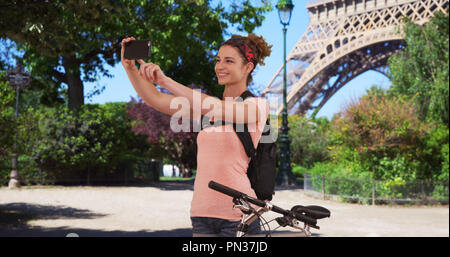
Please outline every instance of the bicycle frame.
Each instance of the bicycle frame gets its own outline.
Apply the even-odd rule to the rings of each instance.
[[[251,207],[248,203],[240,199],[233,198],[233,202],[234,204],[233,208],[239,208],[243,214],[239,225],[237,230],[236,237],[243,237],[247,235],[246,232],[248,228],[256,219],[260,217],[265,213],[270,211],[272,206],[271,202],[266,202],[266,207],[260,207],[256,210]],[[296,220],[297,219],[292,219],[290,224],[285,224],[300,230],[306,237],[311,237],[310,227],[306,223],[302,229],[300,221]],[[271,235],[270,227],[267,222],[269,229],[269,234],[266,234],[266,236]]]

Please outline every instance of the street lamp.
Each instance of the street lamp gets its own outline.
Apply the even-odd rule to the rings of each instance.
[[[10,86],[12,86],[16,91],[16,100],[15,119],[18,120],[19,110],[19,93],[20,89],[23,89],[29,86],[31,80],[31,76],[29,72],[25,72],[20,62],[15,69],[7,72],[6,78],[9,82]],[[9,188],[16,188],[20,186],[18,173],[17,168],[18,161],[17,146],[17,142],[18,132],[16,129],[12,158],[12,170],[10,174]]]
[[[281,23],[284,27],[285,30],[286,28],[286,26],[289,25],[289,24],[291,17],[292,12],[294,5],[293,5],[291,0],[279,0],[276,6],[277,10],[278,8],[279,18]]]
[[[286,28],[290,21],[293,7],[294,7],[291,0],[279,0],[276,6],[278,10],[279,16],[280,21],[283,26],[283,39],[284,37],[283,54],[284,69],[283,80],[283,109],[281,113],[282,115],[282,125],[280,128],[281,131],[280,136],[280,161],[279,172],[278,170],[276,181],[278,185],[287,186],[291,184],[296,184],[296,179],[292,173],[292,169],[290,163],[290,142],[288,133],[289,129],[288,125],[288,121],[287,102],[286,98],[287,94],[286,73],[286,36],[287,28]]]

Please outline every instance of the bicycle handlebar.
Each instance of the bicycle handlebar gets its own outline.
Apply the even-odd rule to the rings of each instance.
[[[249,196],[241,192],[218,183],[214,181],[209,181],[208,187],[212,189],[232,197],[235,198],[239,198],[256,205],[261,207],[265,207],[270,206],[266,202]],[[285,216],[293,217],[300,221],[312,226],[316,226],[317,220],[313,218],[309,217],[293,211],[286,210],[274,205],[270,204],[271,207],[269,209]]]

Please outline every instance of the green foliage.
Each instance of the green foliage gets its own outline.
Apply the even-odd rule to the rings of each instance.
[[[291,163],[292,173],[293,173],[295,177],[300,178],[304,177],[305,174],[308,173],[309,170],[306,168],[302,166],[298,165],[295,163]]]
[[[71,181],[75,183],[98,179],[106,180],[123,179],[128,171],[128,177],[143,175],[138,164],[149,158],[147,154],[150,147],[143,136],[137,136],[131,130],[131,123],[127,116],[126,103],[108,103],[104,105],[84,105],[76,112],[64,107],[58,109],[52,108],[43,108],[36,110],[32,108],[27,109],[21,116],[19,123],[19,152],[21,156],[19,169],[21,178],[25,180],[36,180],[37,176],[44,176],[44,180],[60,182]],[[141,174],[132,174],[136,171]]]
[[[412,97],[419,108],[420,119],[424,121],[429,120],[446,124],[448,128],[449,119],[449,26],[448,8],[446,14],[437,12],[430,22],[423,26],[417,25],[408,20],[404,23],[403,30],[405,34],[406,48],[391,57],[388,62],[389,68],[391,73],[390,77],[393,84],[391,88],[391,94]]]
[[[449,181],[449,145],[447,141],[447,144],[443,144],[441,150],[443,160],[442,163],[442,169],[441,173],[437,178],[438,181]]]
[[[318,192],[322,192],[322,188],[325,194],[341,196],[343,200],[351,200],[354,198],[367,198],[371,196],[372,182],[372,173],[368,172],[361,172],[361,170],[354,170],[349,168],[347,164],[332,162],[326,162],[324,163],[318,162],[307,172],[311,175],[310,179],[312,188]]]
[[[263,23],[264,13],[272,9],[268,1],[263,0],[258,7],[251,0],[235,1],[230,8],[225,8],[220,4],[212,8],[210,1],[200,1],[165,0],[151,1],[131,0],[111,1],[107,0],[89,1],[70,0],[66,1],[56,0],[43,3],[30,1],[21,3],[9,2],[0,8],[0,15],[3,21],[0,25],[0,38],[8,38],[14,41],[24,53],[23,59],[35,79],[41,82],[35,89],[49,92],[42,95],[42,102],[49,101],[49,97],[58,97],[57,93],[63,84],[68,85],[69,89],[60,92],[72,94],[68,99],[69,105],[76,107],[83,103],[83,82],[95,82],[101,76],[112,77],[105,65],[113,66],[120,61],[121,39],[127,36],[133,36],[137,39],[151,38],[153,42],[151,61],[161,66],[165,74],[186,85],[200,85],[217,97],[222,89],[214,80],[214,55],[223,41],[229,24],[240,24],[239,30],[250,32]]]
[[[13,88],[9,86],[9,83],[5,79],[5,72],[0,72],[0,164],[1,161],[11,157],[9,154],[13,143],[13,139],[15,128],[14,110],[15,96],[15,92]]]
[[[61,109],[56,111],[52,110],[41,116],[39,122],[43,140],[39,143],[37,158],[43,160],[42,166],[55,171],[65,170],[64,172],[84,173],[88,170],[94,170],[99,175],[104,176],[106,172],[115,172],[108,169],[116,167],[125,161],[129,161],[138,156],[143,156],[139,152],[146,148],[145,140],[140,139],[132,134],[130,125],[126,119],[125,103],[118,104],[107,104],[103,106],[93,105],[86,105],[77,113],[71,112],[66,108]]]
[[[370,201],[374,189],[377,199],[406,199],[410,198],[423,199],[426,195],[435,199],[448,200],[448,127],[442,123],[423,122],[419,118],[414,100],[402,96],[389,95],[381,89],[373,87],[359,101],[349,105],[347,109],[333,118],[327,131],[329,135],[328,149],[330,153],[330,161],[322,162],[317,162],[306,172],[312,175],[312,187],[319,192],[323,189],[326,194],[340,195],[344,199],[358,199],[364,202]]]
[[[358,102],[351,105],[339,116],[335,117],[332,123],[333,153],[335,159],[358,162],[363,170],[374,172],[375,179],[391,179],[400,173],[403,178],[410,178],[431,179],[430,168],[431,160],[424,158],[420,155],[425,143],[426,138],[433,126],[422,122],[417,118],[415,106],[410,100],[399,97],[390,97],[376,89],[372,89]]]
[[[250,0],[246,0],[239,3],[234,2],[231,6],[231,11],[227,12],[223,12],[224,19],[228,21],[232,24],[238,24],[237,30],[249,32],[253,31],[255,27],[261,26],[261,25],[265,18],[264,13],[272,10],[272,8],[270,0],[261,0],[261,6],[253,6],[252,1]],[[219,6],[215,10],[224,10],[222,6],[221,2],[219,2]]]
[[[289,127],[289,135],[291,142],[290,146],[291,148],[291,161],[306,168],[311,168],[315,162],[321,162],[326,161],[329,157],[328,150],[327,152],[328,137],[326,133],[326,129],[327,123],[326,119],[316,119],[312,120],[296,115],[292,115],[288,117]]]

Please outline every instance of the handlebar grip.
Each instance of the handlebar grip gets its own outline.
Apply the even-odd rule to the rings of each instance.
[[[218,183],[214,181],[210,181],[207,186],[212,189],[232,197],[235,198],[241,198],[249,202],[261,207],[265,207],[266,203],[263,201],[249,196],[241,192],[228,187],[224,185]]]
[[[244,196],[245,194],[243,193],[228,187],[218,183],[214,181],[210,181],[208,185],[208,187],[212,189],[227,195],[232,197],[235,198],[240,198]]]

